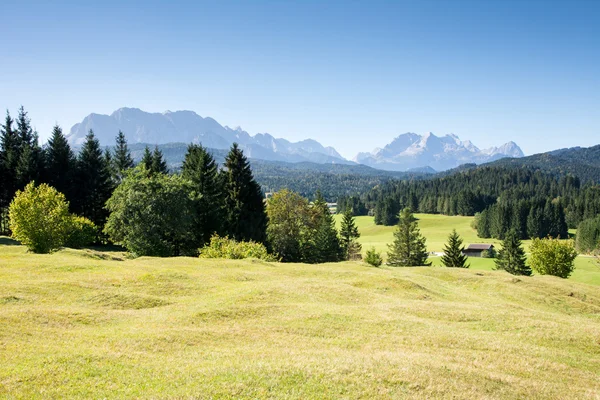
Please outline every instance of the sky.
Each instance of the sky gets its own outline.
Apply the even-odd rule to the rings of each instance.
[[[135,107],[150,112],[193,110],[203,117],[210,116],[223,125],[242,128],[252,134],[265,132],[294,141],[310,138],[335,147],[345,158],[385,145],[404,132],[454,134],[483,148],[513,140],[528,154],[575,146],[600,144],[600,1],[528,1],[524,0],[428,1],[163,1],[34,2],[23,0],[3,2],[0,26],[0,106],[14,113],[23,104],[43,142],[47,139],[54,124],[60,124],[66,132],[90,113],[109,114],[121,107]]]

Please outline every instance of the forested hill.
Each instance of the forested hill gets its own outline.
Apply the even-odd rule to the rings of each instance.
[[[294,191],[307,198],[312,198],[317,190],[321,191],[324,197],[329,201],[335,201],[341,196],[351,195],[368,192],[376,186],[394,179],[419,179],[433,175],[425,171],[404,172],[379,170],[360,164],[321,164],[308,162],[292,163],[254,159],[250,158],[250,161],[255,178],[265,192],[277,191],[286,188]],[[188,145],[184,143],[168,143],[170,144],[157,145],[171,170],[176,171],[181,167]],[[146,144],[133,144],[129,146],[133,157],[137,163],[141,160]],[[218,164],[222,165],[228,151],[218,149],[209,149]],[[147,145],[152,149],[155,145]]]
[[[565,176],[569,174],[576,176],[583,182],[589,182],[600,183],[600,145],[596,145],[588,148],[577,147],[557,150],[549,152],[537,154],[521,158],[505,158],[484,165],[484,166],[515,167],[527,167],[537,169],[558,176]]]

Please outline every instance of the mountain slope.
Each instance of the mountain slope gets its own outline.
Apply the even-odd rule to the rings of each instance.
[[[252,136],[240,128],[233,129],[222,125],[210,117],[204,118],[191,111],[182,111],[158,113],[150,113],[134,108],[121,108],[109,115],[91,114],[72,127],[68,137],[69,142],[76,146],[82,144],[91,128],[103,145],[112,145],[119,130],[124,132],[130,143],[140,143],[163,144],[176,142],[187,143],[200,143],[206,147],[217,149],[227,149],[236,141],[249,157],[276,161],[299,162],[309,161],[320,163],[351,163],[343,158],[334,148],[323,146],[315,140],[309,139],[294,143],[284,139],[278,139],[267,133]]]
[[[509,142],[499,147],[481,150],[469,141],[461,141],[458,136],[452,134],[439,137],[431,133],[420,135],[413,133],[407,133],[398,136],[389,144],[382,149],[376,149],[370,153],[360,153],[356,156],[355,161],[363,164],[382,169],[399,171],[417,168],[429,167],[439,171],[450,169],[466,163],[474,163],[479,164],[499,159],[505,157],[523,157],[523,151],[513,142]]]

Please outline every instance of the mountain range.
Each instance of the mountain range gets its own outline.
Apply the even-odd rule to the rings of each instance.
[[[376,149],[370,153],[359,153],[353,161],[346,160],[332,147],[325,147],[315,140],[309,139],[293,142],[264,133],[260,133],[253,136],[239,127],[234,129],[220,124],[212,118],[201,116],[192,111],[168,111],[161,113],[149,113],[136,108],[121,108],[109,115],[91,114],[72,127],[67,137],[70,143],[76,147],[82,144],[88,131],[92,129],[102,145],[112,145],[119,130],[123,131],[131,144],[199,143],[208,148],[226,150],[236,141],[249,158],[256,159],[297,163],[302,162],[310,162],[322,164],[362,164],[379,169],[393,171],[410,171],[433,172],[446,170],[467,163],[481,164],[506,157],[523,157],[523,151],[513,142],[509,142],[499,147],[481,150],[469,141],[462,141],[455,135],[437,136],[432,133],[422,135],[407,133],[400,135],[382,149]]]
[[[462,142],[458,136],[451,134],[440,137],[430,132],[424,135],[420,135],[413,133],[407,133],[400,135],[383,148],[377,148],[370,153],[359,153],[353,161],[379,169],[401,171],[410,169],[430,167],[437,171],[443,171],[468,163],[481,164],[507,157],[518,158],[525,156],[517,144],[511,141],[499,147],[494,147],[482,150],[468,140]]]

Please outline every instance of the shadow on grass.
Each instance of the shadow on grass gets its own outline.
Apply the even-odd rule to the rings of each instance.
[[[0,236],[0,245],[5,245],[14,246],[19,245],[21,244],[17,241],[9,237],[4,236]]]

